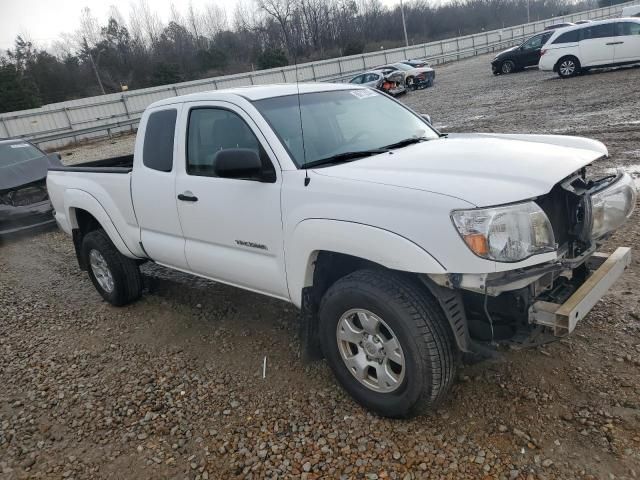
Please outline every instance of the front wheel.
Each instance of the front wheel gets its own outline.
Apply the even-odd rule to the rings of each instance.
[[[319,331],[323,352],[338,381],[357,402],[381,415],[391,417],[409,417],[433,407],[442,401],[453,382],[458,356],[447,321],[436,300],[413,279],[394,272],[378,270],[359,270],[339,280],[330,288],[322,299],[319,311]]]
[[[507,60],[502,63],[501,68],[501,73],[504,74],[509,74],[514,72],[516,68],[515,64],[512,60]]]
[[[570,56],[566,57],[559,59],[557,69],[558,73],[561,78],[569,78],[574,76],[580,73],[580,64],[577,58]]]
[[[121,254],[113,244],[104,230],[94,230],[85,235],[82,244],[82,255],[88,270],[89,276],[96,289],[105,300],[115,306],[122,306],[139,298],[142,291],[142,280],[138,265],[135,261]]]

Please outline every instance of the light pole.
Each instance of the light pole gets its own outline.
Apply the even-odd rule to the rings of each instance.
[[[405,46],[409,46],[407,34],[405,18],[402,0],[400,0],[400,7],[402,20],[404,35],[405,42]]]
[[[530,23],[530,0],[527,0],[527,23]]]

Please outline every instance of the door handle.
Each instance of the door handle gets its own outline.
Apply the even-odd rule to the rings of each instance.
[[[608,45],[614,45],[621,44],[625,43],[621,41],[619,42],[612,42],[605,44]]]
[[[197,200],[199,199],[190,192],[186,192],[178,195],[177,198],[182,201],[193,202],[199,201]]]

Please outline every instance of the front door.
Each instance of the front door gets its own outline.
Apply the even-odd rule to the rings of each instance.
[[[521,52],[521,60],[520,62],[523,67],[534,66],[539,63],[541,49],[551,35],[551,32],[547,32],[533,37],[523,44]]]
[[[605,23],[581,29],[582,33],[582,38],[579,43],[580,55],[580,61],[582,66],[589,66],[604,65],[613,63],[615,47],[615,42],[614,23]]]
[[[261,133],[247,114],[237,106],[224,102],[209,102],[192,106],[184,105],[181,122],[187,125],[185,142],[187,149],[181,153],[184,158],[177,173],[176,182],[177,204],[184,237],[186,257],[190,271],[226,283],[282,298],[288,298],[284,263],[283,238],[280,203],[281,173],[274,155]],[[262,162],[263,179],[224,178],[217,175],[215,167],[218,153],[229,149],[251,149],[257,153]]]
[[[640,22],[623,21],[616,23],[617,36],[615,38],[616,43],[615,48],[614,62],[618,63],[640,61]]]

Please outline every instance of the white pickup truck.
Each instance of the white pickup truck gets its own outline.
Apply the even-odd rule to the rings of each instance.
[[[629,218],[637,197],[632,179],[624,173],[591,180],[586,167],[609,153],[603,143],[585,138],[539,135],[441,134],[421,115],[382,93],[351,85],[305,84],[264,86],[193,94],[155,102],[143,113],[133,155],[72,167],[49,168],[47,184],[59,226],[73,238],[80,267],[86,270],[99,293],[110,303],[121,306],[140,297],[143,286],[138,265],[147,261],[281,299],[301,308],[302,343],[310,357],[324,356],[345,389],[360,403],[384,416],[406,417],[437,404],[449,389],[462,354],[487,355],[505,344],[535,345],[570,333],[630,263],[630,249],[621,247],[608,256],[596,252],[597,245]]]

